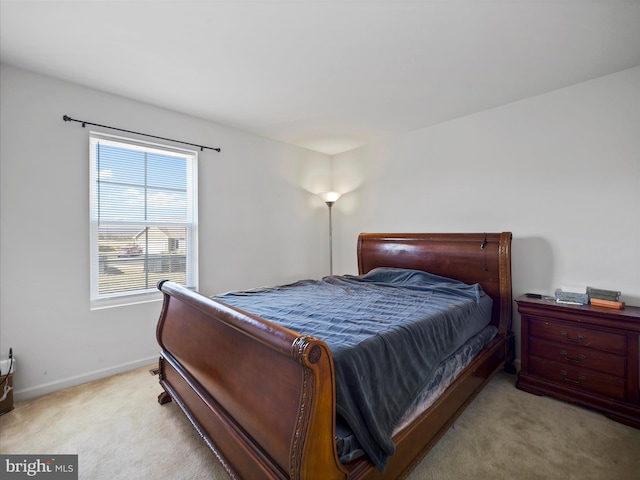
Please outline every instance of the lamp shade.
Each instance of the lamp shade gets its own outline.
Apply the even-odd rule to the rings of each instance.
[[[324,201],[327,203],[335,203],[341,196],[341,194],[337,192],[331,191],[327,192],[323,192],[318,194],[322,199]]]

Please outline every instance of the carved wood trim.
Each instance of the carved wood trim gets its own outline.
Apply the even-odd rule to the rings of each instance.
[[[314,365],[320,360],[322,349],[316,344],[319,340],[315,337],[310,335],[301,335],[294,340],[292,344],[292,356],[297,362],[304,366],[308,366],[308,364]]]
[[[511,256],[511,246],[512,234],[509,232],[505,232],[500,235],[498,260],[499,264],[500,298],[500,316],[499,333],[503,335],[507,335],[511,332],[512,324],[512,291],[511,264],[510,260]]]
[[[302,335],[293,342],[293,356],[303,367],[303,381],[299,407],[295,430],[293,437],[290,458],[290,476],[292,480],[300,480],[300,474],[304,449],[304,443],[307,436],[313,402],[315,398],[315,373],[308,367],[308,363],[314,365],[320,360],[322,349],[316,344],[317,340],[314,336]]]

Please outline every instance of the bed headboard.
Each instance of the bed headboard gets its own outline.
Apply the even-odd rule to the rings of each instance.
[[[409,233],[405,234],[393,233],[363,233],[359,234],[357,252],[359,273],[364,274],[377,267],[392,267],[417,269],[459,280],[469,284],[479,283],[483,289],[493,300],[492,324],[496,325],[502,334],[508,334],[511,329],[512,300],[511,261],[511,243],[512,235],[509,231],[500,233]]]

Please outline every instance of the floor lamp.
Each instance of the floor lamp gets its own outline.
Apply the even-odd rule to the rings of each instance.
[[[333,270],[332,237],[332,207],[335,202],[340,198],[341,194],[336,192],[324,192],[319,194],[328,207],[329,211],[329,255],[330,271],[330,275],[333,275]]]

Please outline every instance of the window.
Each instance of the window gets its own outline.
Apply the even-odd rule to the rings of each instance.
[[[166,279],[197,290],[197,152],[92,132],[90,138],[91,189],[90,210],[91,238],[91,308],[140,302],[160,298],[156,285],[159,280]]]

